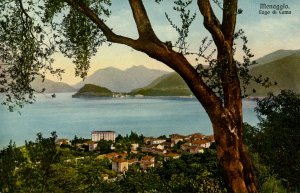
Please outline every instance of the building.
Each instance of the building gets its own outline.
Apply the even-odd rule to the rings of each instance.
[[[101,140],[105,140],[109,141],[110,140],[114,142],[115,142],[116,134],[116,132],[112,131],[92,131],[91,135],[92,137],[92,141],[97,142]]]
[[[152,168],[150,167],[155,167],[155,158],[152,156],[146,156],[142,157],[142,158],[140,162],[142,169],[146,170],[147,169]]]
[[[192,146],[194,147],[189,147],[188,152],[192,154],[203,153],[204,153],[204,148],[202,147]]]
[[[131,152],[134,153],[138,153],[139,144],[135,143],[134,143],[132,144],[131,145]]]
[[[190,141],[190,146],[193,146],[205,148],[209,148],[211,144],[212,143],[206,140],[196,140],[191,142]]]
[[[60,146],[63,145],[71,145],[71,143],[69,139],[56,139],[55,143]]]
[[[183,136],[177,135],[173,134],[175,135],[171,135],[171,141],[173,144],[177,144],[179,141],[183,142],[185,137]]]
[[[166,153],[164,156],[164,161],[166,161],[170,159],[179,159],[181,155],[176,153]]]
[[[122,158],[117,158],[113,160],[112,163],[112,170],[117,172],[119,173],[123,173],[127,171],[128,171],[128,161],[126,159]]]
[[[145,137],[144,139],[144,143],[150,145],[154,145],[161,144],[167,141],[164,139],[155,138],[151,137]]]
[[[90,142],[87,142],[89,147],[89,151],[93,151],[96,150],[96,149],[98,145],[98,143],[93,141],[88,141]]]
[[[204,135],[200,133],[196,133],[189,136],[189,137],[191,141],[200,140],[204,139],[205,135]]]
[[[114,152],[106,154],[105,155],[104,157],[110,160],[112,160],[118,157],[120,155],[118,153]]]

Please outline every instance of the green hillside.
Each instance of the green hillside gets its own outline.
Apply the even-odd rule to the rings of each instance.
[[[249,90],[255,89],[256,91],[257,92],[251,95],[260,96],[264,96],[269,92],[279,93],[281,91],[279,90],[288,89],[295,91],[296,93],[300,93],[300,53],[296,53],[296,54],[291,55],[262,65],[256,66],[250,69],[251,74],[256,76],[260,74],[264,77],[268,77],[271,81],[275,81],[279,84],[278,85],[267,88],[260,86],[253,82],[251,82],[249,86],[248,85]]]
[[[252,82],[248,85],[248,90],[247,94],[250,94],[250,96],[266,96],[269,92],[278,93],[282,90],[289,89],[294,91],[300,94],[300,51],[292,54],[264,64],[253,66],[250,70],[250,74],[258,76],[260,73],[263,77],[267,77],[273,82],[277,81],[278,85],[267,88],[261,86],[256,83]],[[148,86],[140,89],[133,90],[130,94],[137,95],[139,94],[147,96],[188,96],[192,94],[190,90],[186,84],[180,76],[176,73],[170,73],[159,78],[155,80]],[[256,91],[255,93],[251,93],[254,88]]]
[[[146,87],[134,90],[129,94],[133,95],[137,95],[154,96],[189,96],[192,94],[190,90],[187,86],[183,79],[176,73],[170,73],[170,74],[162,76],[155,80],[149,85]]]
[[[113,93],[108,89],[104,87],[97,86],[92,84],[85,84],[77,93],[72,96],[73,98],[88,97],[112,97]]]

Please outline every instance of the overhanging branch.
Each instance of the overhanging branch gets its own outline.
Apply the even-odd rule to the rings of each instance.
[[[204,18],[204,25],[207,30],[211,33],[214,40],[217,45],[219,45],[223,44],[225,39],[223,33],[221,29],[221,25],[212,8],[209,0],[198,0],[198,6],[200,11]]]
[[[134,47],[135,43],[136,45],[136,40],[134,40],[130,38],[118,35],[113,32],[98,16],[94,11],[89,8],[86,4],[81,1],[71,0],[65,0],[71,7],[77,10],[81,13],[85,15],[93,21],[96,26],[100,29],[106,37],[109,42],[124,44],[130,46]]]
[[[235,29],[236,22],[237,6],[237,0],[224,0],[223,11],[222,30],[226,40],[230,42],[232,47],[233,40],[233,37]]]
[[[158,39],[154,32],[149,19],[146,11],[144,6],[142,2],[142,0],[129,0],[129,1],[132,11],[134,18],[138,31],[139,35],[141,39],[150,39],[153,41]]]

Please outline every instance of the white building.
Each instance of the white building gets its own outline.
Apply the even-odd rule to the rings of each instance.
[[[122,158],[117,158],[113,160],[112,163],[112,170],[117,172],[119,173],[123,173],[127,171],[128,171],[128,161],[126,159]]]
[[[92,141],[97,142],[103,139],[103,140],[107,140],[107,141],[111,140],[111,141],[115,142],[116,134],[116,132],[112,131],[92,131],[91,136],[92,134]]]

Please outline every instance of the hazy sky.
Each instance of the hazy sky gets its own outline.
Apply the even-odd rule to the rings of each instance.
[[[243,14],[238,15],[237,24],[236,29],[244,29],[249,40],[249,45],[256,59],[273,51],[280,49],[300,49],[300,0],[239,0],[239,8],[243,9]],[[125,69],[135,65],[144,65],[151,68],[166,70],[171,70],[163,64],[155,60],[150,58],[146,55],[123,45],[114,44],[111,46],[102,46],[99,50],[96,56],[92,58],[91,67],[89,71],[89,75],[101,68],[105,68],[111,66],[121,69]],[[146,9],[150,18],[153,27],[159,38],[163,41],[170,41],[175,42],[177,38],[177,33],[169,24],[165,17],[166,11],[174,21],[178,20],[179,16],[176,12],[172,10],[173,0],[165,0],[160,4],[154,3],[154,0],[144,0]],[[137,38],[137,32],[128,1],[124,0],[112,0],[112,14],[107,21],[108,26],[112,28],[115,33],[133,38]],[[202,25],[203,21],[202,17],[197,7],[196,0],[194,0],[191,6],[191,10],[197,13],[196,19],[192,25],[188,39],[190,44],[189,49],[196,52],[202,39],[207,36],[210,38],[209,34]],[[54,65],[67,70],[63,77],[63,81],[73,85],[82,79],[74,77],[74,67],[70,59],[66,59],[60,55],[56,55]],[[271,13],[267,15],[259,14],[260,4],[265,4],[289,6],[288,8],[281,11],[291,11],[291,14],[280,14],[277,9],[277,14],[272,14],[273,9],[267,9]],[[220,17],[221,9],[215,7],[215,10]],[[56,77],[47,77],[50,79],[57,81]],[[193,57],[189,60],[194,63]]]

